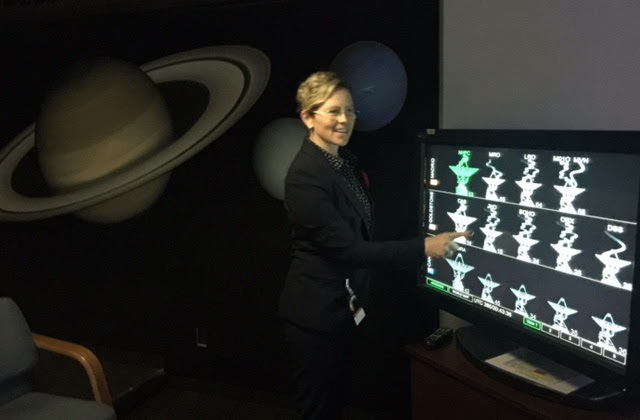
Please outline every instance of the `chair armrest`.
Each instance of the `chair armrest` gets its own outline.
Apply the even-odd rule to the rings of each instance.
[[[34,333],[32,335],[36,347],[43,350],[59,354],[72,359],[79,363],[84,369],[88,376],[94,397],[97,402],[111,406],[113,406],[112,399],[104,373],[102,365],[99,360],[92,351],[81,345],[66,341]]]

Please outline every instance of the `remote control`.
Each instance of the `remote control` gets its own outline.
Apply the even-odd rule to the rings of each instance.
[[[426,337],[424,339],[422,344],[425,348],[430,349],[435,349],[441,346],[447,342],[452,336],[453,331],[451,328],[441,327]]]

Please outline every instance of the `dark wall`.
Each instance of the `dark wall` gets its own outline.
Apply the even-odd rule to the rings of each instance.
[[[0,295],[11,295],[21,305],[34,331],[83,342],[165,354],[169,368],[175,373],[206,376],[247,385],[287,390],[290,382],[275,308],[288,264],[288,229],[282,202],[269,196],[259,185],[251,165],[252,148],[262,127],[276,118],[295,117],[295,90],[298,83],[314,70],[327,68],[335,55],[354,41],[373,40],[385,44],[399,55],[408,73],[409,93],[401,113],[388,125],[376,131],[354,133],[349,147],[359,155],[370,177],[376,205],[376,234],[378,240],[408,238],[418,234],[418,157],[417,130],[437,124],[437,1],[401,1],[382,7],[366,1],[316,2],[309,8],[294,2],[245,4],[241,6],[180,9],[135,15],[117,15],[9,26],[0,31],[0,103],[6,111],[0,114],[0,147],[34,121],[47,89],[63,69],[77,60],[102,54],[141,64],[178,51],[210,45],[243,44],[261,49],[271,60],[271,77],[262,96],[244,117],[217,140],[173,171],[168,187],[158,202],[143,214],[122,223],[103,225],[85,222],[69,214],[32,222],[0,222]],[[437,322],[437,310],[415,307],[410,296],[416,273],[375,271],[376,310],[364,325],[363,350],[357,380],[369,385],[359,394],[373,404],[394,403],[408,397],[408,373],[401,345],[423,334]],[[195,347],[195,328],[206,331],[207,350]],[[22,165],[22,173],[37,169],[32,154]],[[390,385],[400,390],[396,395],[386,391]]]

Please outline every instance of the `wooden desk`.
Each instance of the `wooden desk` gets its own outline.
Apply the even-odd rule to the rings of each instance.
[[[640,402],[629,403],[626,407],[609,411],[591,411],[570,407],[522,392],[490,376],[472,364],[456,347],[454,338],[449,344],[437,350],[427,350],[419,345],[410,345],[405,348],[411,357],[412,420],[439,419],[503,419],[507,420],[522,419],[578,419],[583,420],[640,419]]]

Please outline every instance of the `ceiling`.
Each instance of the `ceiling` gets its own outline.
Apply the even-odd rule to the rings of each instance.
[[[283,3],[287,0],[151,0],[0,0],[0,24],[15,24],[44,21],[71,19],[82,17],[112,14],[144,12],[155,10],[190,7],[239,7],[267,3]]]

